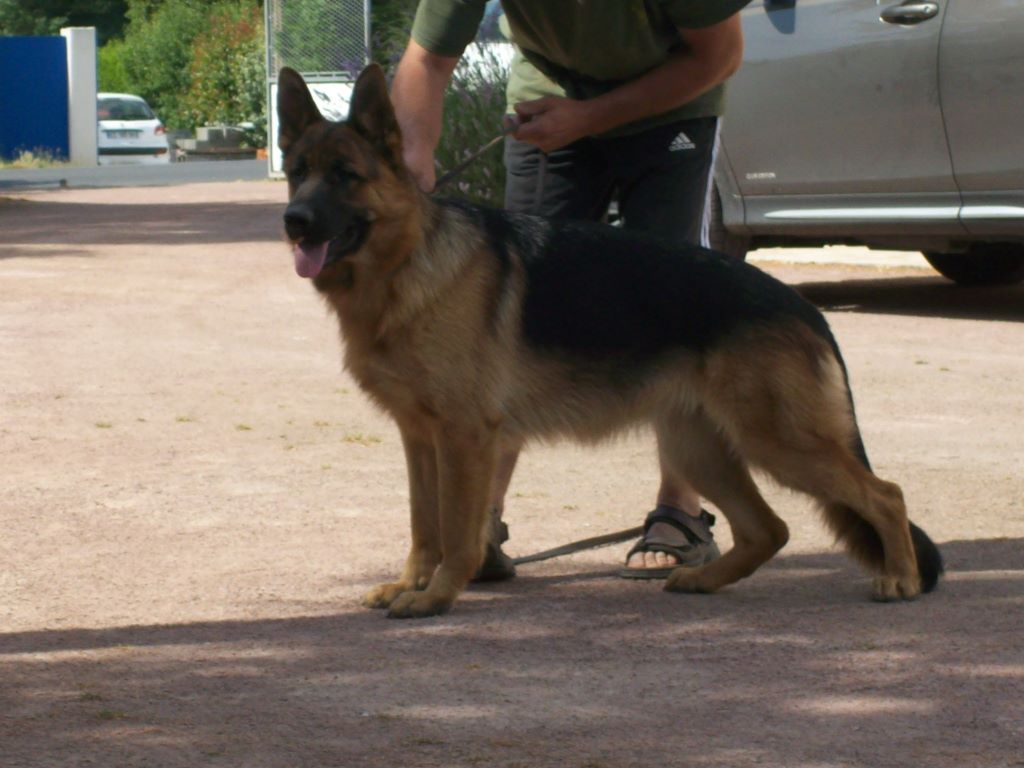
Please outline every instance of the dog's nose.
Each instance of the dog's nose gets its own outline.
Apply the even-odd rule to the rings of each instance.
[[[289,238],[293,240],[298,240],[307,234],[309,229],[313,222],[313,213],[310,207],[301,203],[293,203],[288,205],[283,217],[284,219],[285,230]]]

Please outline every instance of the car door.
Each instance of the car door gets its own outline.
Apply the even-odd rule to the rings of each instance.
[[[744,198],[746,227],[753,233],[837,233],[855,234],[910,232],[917,225],[931,233],[963,231],[957,217],[960,200],[953,176],[940,105],[937,69],[940,34],[948,0],[910,4],[892,0],[756,0],[742,12],[746,51],[743,66],[730,83],[722,135],[724,152],[734,183]]]
[[[947,8],[942,37],[939,79],[943,112],[948,134],[954,172],[963,200],[962,219],[966,228],[974,234],[991,236],[1008,235],[1024,236],[1024,3],[1019,0],[952,0]]]

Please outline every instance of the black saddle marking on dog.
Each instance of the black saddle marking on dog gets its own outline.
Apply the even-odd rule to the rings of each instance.
[[[613,355],[639,359],[655,357],[680,348],[703,352],[734,330],[790,317],[798,319],[835,346],[827,323],[819,312],[789,287],[746,263],[697,246],[672,246],[657,238],[588,222],[552,223],[547,237],[536,246],[519,251],[528,275],[523,320],[525,337],[534,345],[589,355]]]

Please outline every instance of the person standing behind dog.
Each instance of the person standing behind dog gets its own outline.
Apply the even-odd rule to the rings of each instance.
[[[602,220],[615,194],[624,229],[651,233],[674,242],[707,244],[707,217],[719,118],[723,110],[723,84],[741,64],[743,39],[738,12],[751,0],[503,0],[503,29],[516,46],[508,86],[508,102],[518,123],[505,145],[506,209],[557,218]],[[397,68],[390,93],[402,133],[404,158],[424,192],[433,190],[435,179],[434,153],[441,135],[444,92],[464,49],[475,37],[487,0],[420,0],[409,42]],[[656,508],[646,517],[644,534],[627,556],[624,578],[664,578],[674,567],[703,565],[719,555],[711,530],[715,518],[700,507],[700,498],[684,477],[670,475],[663,463]],[[500,515],[518,452],[510,452],[500,460],[495,483],[490,540],[478,580],[512,578],[515,567],[499,546],[508,536]]]

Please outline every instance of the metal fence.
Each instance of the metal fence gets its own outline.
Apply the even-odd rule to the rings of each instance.
[[[266,0],[264,9],[266,32],[268,117],[269,173],[271,177],[282,177],[283,159],[277,147],[278,127],[274,106],[276,102],[277,74],[282,66],[288,66],[303,74],[322,114],[332,120],[346,119],[353,81],[369,60],[370,0]]]
[[[281,66],[288,66],[301,72],[309,79],[353,79],[367,62],[369,49],[369,0],[266,0],[268,77],[273,80]]]

